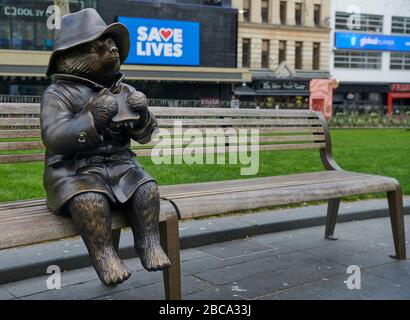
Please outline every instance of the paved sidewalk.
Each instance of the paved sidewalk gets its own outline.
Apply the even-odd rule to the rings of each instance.
[[[268,210],[237,215],[227,215],[201,220],[185,220],[180,222],[180,236],[182,249],[194,248],[258,235],[324,225],[326,213],[326,204],[297,207],[295,208],[276,210]],[[49,265],[59,265],[62,270],[71,270],[86,267],[90,265],[88,254],[82,240],[77,237],[68,239],[35,245],[4,250],[0,250],[0,284],[18,281],[43,275]],[[339,223],[336,228],[336,236],[338,236],[338,226],[340,222],[345,222],[385,217],[389,216],[386,198],[354,202],[342,202],[338,218]],[[120,246],[120,255],[125,259],[135,258],[135,251],[133,247],[133,238],[131,232],[126,229],[122,231]],[[405,213],[410,215],[410,197],[406,196],[404,200]],[[321,238],[321,233],[316,236]]]
[[[355,222],[341,223],[337,225],[338,241],[323,240],[323,226],[273,233],[183,250],[182,255],[183,283],[183,299],[381,299],[410,299],[410,260],[398,261],[391,259],[388,255],[394,253],[390,222],[388,218],[381,218]],[[124,283],[113,288],[108,288],[101,284],[92,268],[88,267],[62,273],[62,290],[46,290],[46,276],[0,285],[0,299],[164,299],[162,273],[150,273],[142,269],[138,258],[126,260],[127,265],[133,270],[131,278]],[[346,272],[347,266],[355,264],[361,266],[361,290],[349,290],[344,282],[349,276]],[[406,216],[406,229],[409,238],[410,217]]]

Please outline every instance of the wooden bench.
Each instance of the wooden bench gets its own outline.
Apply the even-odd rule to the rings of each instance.
[[[402,195],[399,183],[394,178],[346,171],[342,170],[333,159],[329,132],[326,121],[320,113],[304,110],[213,109],[206,108],[172,108],[152,107],[151,109],[157,117],[161,128],[172,132],[176,120],[181,122],[184,130],[196,128],[196,132],[205,132],[210,128],[258,129],[260,134],[257,147],[262,151],[296,150],[309,149],[318,152],[326,171],[258,178],[250,178],[238,180],[160,186],[161,201],[161,241],[172,262],[172,267],[164,272],[165,291],[167,299],[177,299],[181,297],[178,230],[178,219],[186,219],[309,201],[328,200],[328,206],[325,233],[326,239],[334,239],[333,236],[341,197],[370,193],[387,192],[395,249],[397,259],[406,259],[404,224]],[[17,246],[26,245],[78,235],[70,219],[54,215],[45,207],[45,199],[4,203],[0,205],[0,250]],[[39,104],[0,104],[0,148],[0,163],[9,163],[41,161],[44,157],[39,128]],[[121,214],[115,212],[113,220],[113,232],[118,246],[121,229],[127,225]],[[133,144],[139,157],[151,155],[156,140],[143,147]],[[235,151],[234,144],[224,141],[215,152],[221,153]],[[173,151],[180,155],[187,141],[183,141],[181,146],[166,146],[164,153]],[[27,141],[4,141],[17,138],[34,138]],[[209,146],[201,151],[207,153],[215,151]],[[13,154],[14,151],[26,150],[24,154]],[[214,135],[226,135],[220,132]]]

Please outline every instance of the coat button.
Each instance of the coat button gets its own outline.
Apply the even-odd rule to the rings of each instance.
[[[86,142],[87,134],[84,132],[80,132],[78,135],[78,142],[80,143],[84,143]]]

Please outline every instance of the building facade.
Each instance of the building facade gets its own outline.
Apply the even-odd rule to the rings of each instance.
[[[330,26],[330,0],[232,0],[232,6],[239,9],[238,38],[238,58],[237,62],[239,67],[250,68],[253,80],[251,84],[236,88],[235,93],[242,100],[247,100],[251,103],[266,107],[309,108],[309,81],[316,78],[329,78]]]
[[[122,67],[122,71],[126,76],[128,82],[144,92],[151,98],[192,100],[217,103],[223,100],[230,100],[233,85],[250,81],[250,75],[247,69],[237,68],[237,28],[238,10],[231,8],[231,0],[173,0],[155,1],[133,0],[70,0],[70,11],[74,12],[89,7],[95,8],[100,14],[107,24],[120,21],[126,24],[131,36],[131,52],[126,62]],[[47,29],[47,20],[53,12],[47,12],[48,6],[54,3],[49,0],[0,0],[0,95],[6,96],[25,95],[40,96],[49,81],[44,74],[53,45],[52,30]]]
[[[330,66],[332,75],[341,82],[334,95],[334,105],[337,112],[349,111],[390,113],[394,112],[410,111],[410,0],[380,0],[376,1],[358,0],[332,0],[331,15],[331,22],[333,30],[331,37],[332,48],[330,56]]]

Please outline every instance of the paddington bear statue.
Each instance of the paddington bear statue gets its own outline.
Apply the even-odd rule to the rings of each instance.
[[[55,48],[50,58],[47,73],[52,82],[43,95],[41,103],[41,134],[46,150],[44,180],[48,207],[53,213],[71,216],[88,250],[91,261],[101,281],[107,285],[115,285],[129,278],[130,272],[119,257],[113,245],[111,226],[111,212],[115,209],[126,215],[133,233],[135,248],[145,269],[153,271],[170,267],[170,261],[160,246],[159,231],[159,195],[155,179],[144,170],[130,148],[130,138],[142,144],[149,142],[153,133],[158,127],[157,121],[148,108],[146,96],[123,82],[124,76],[118,71],[128,54],[130,45],[129,34],[125,26],[119,23],[114,23],[108,26],[94,9],[85,9],[62,17],[60,29],[55,30]]]

